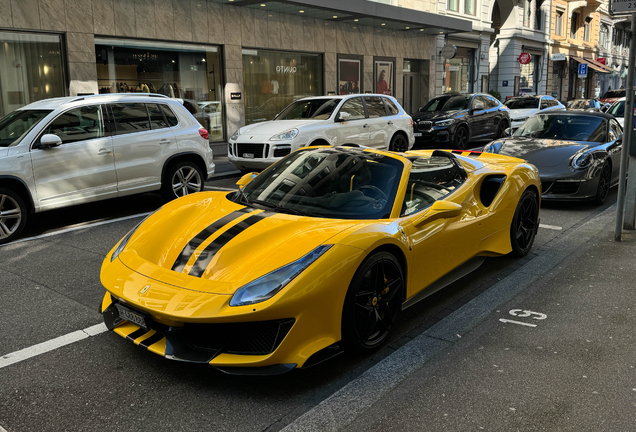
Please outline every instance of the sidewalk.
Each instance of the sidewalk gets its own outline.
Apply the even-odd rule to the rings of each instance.
[[[615,205],[543,250],[524,266],[404,346],[288,426],[283,430],[412,431],[636,431],[636,249],[636,233],[624,233],[622,243],[613,242]]]

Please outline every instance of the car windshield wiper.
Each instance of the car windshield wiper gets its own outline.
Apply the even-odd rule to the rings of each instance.
[[[248,198],[247,196],[242,189],[238,189],[237,191],[238,199],[239,201],[243,200],[246,204],[250,204],[251,202]]]

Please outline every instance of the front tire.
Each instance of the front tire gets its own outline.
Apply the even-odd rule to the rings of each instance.
[[[528,189],[522,195],[517,205],[510,229],[510,238],[512,249],[512,255],[522,257],[528,254],[533,244],[538,228],[538,218],[539,212],[537,195],[535,191]]]
[[[455,136],[453,142],[454,148],[462,150],[466,149],[468,144],[469,138],[469,133],[467,128],[463,126],[459,126],[455,132]]]
[[[172,165],[167,170],[162,187],[162,194],[166,200],[172,200],[183,196],[202,191],[204,187],[204,176],[202,171],[194,162],[188,161],[183,161]]]
[[[0,244],[4,244],[15,240],[20,234],[26,224],[27,218],[28,210],[21,196],[12,190],[4,188],[0,188]]]
[[[611,185],[611,167],[609,163],[605,162],[600,172],[596,195],[594,199],[594,204],[599,205],[604,204],[608,196]]]
[[[371,350],[380,346],[389,336],[393,325],[401,309],[404,293],[404,278],[401,267],[395,256],[387,252],[381,251],[370,256],[360,265],[353,278],[345,298],[342,317],[342,338],[345,349],[360,352]]]

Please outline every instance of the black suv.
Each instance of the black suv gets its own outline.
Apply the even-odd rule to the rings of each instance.
[[[477,139],[494,139],[502,137],[505,131],[510,125],[509,110],[492,96],[487,94],[447,94],[433,99],[412,115],[416,146],[431,147],[449,146],[458,149],[466,149],[469,141]]]

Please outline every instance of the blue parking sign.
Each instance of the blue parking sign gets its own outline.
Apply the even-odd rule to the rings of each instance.
[[[586,64],[579,64],[578,67],[578,77],[581,78],[585,78],[587,77],[588,69],[588,65]]]

